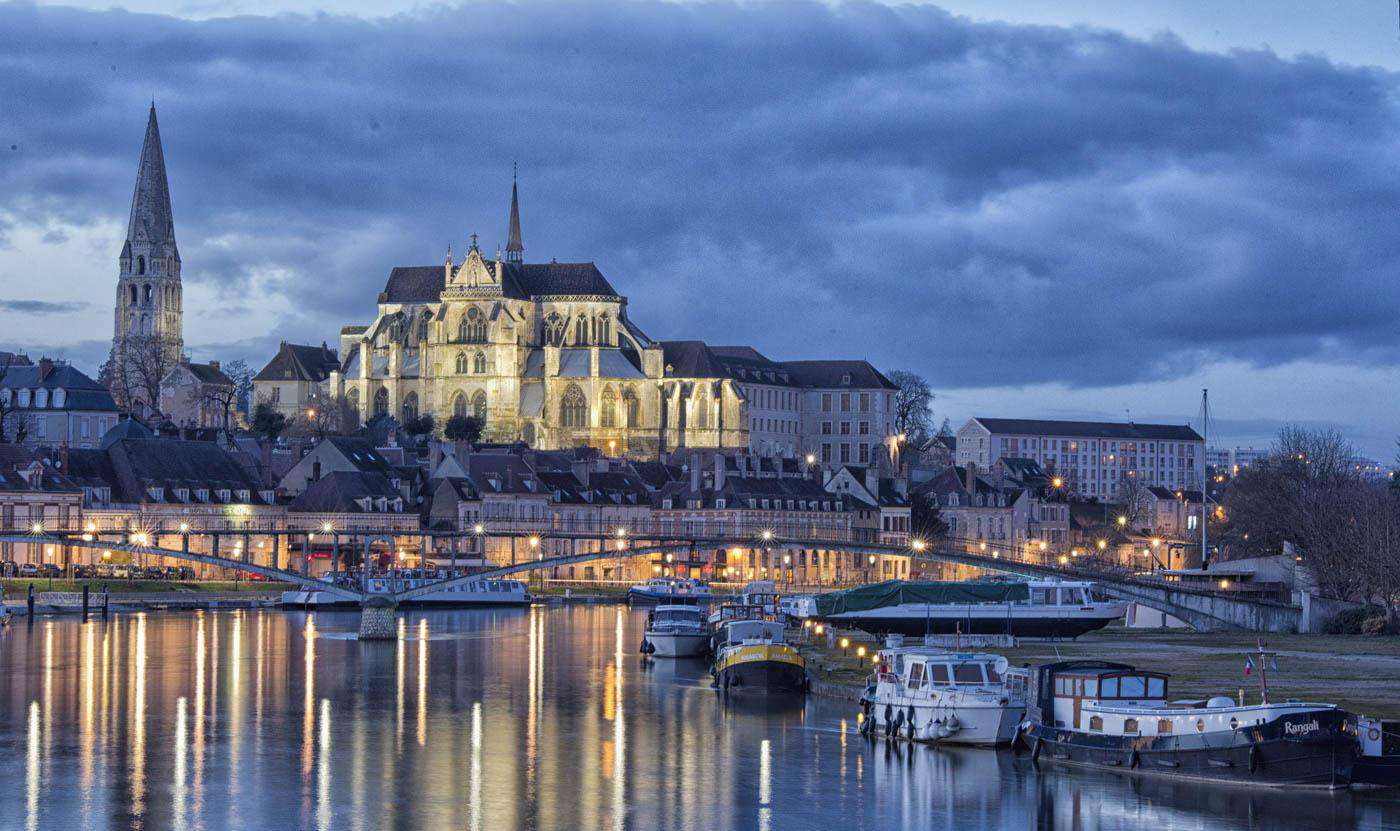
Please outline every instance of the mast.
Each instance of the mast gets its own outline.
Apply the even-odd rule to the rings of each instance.
[[[1203,389],[1202,396],[1202,413],[1203,441],[1202,473],[1201,486],[1202,490],[1201,521],[1202,571],[1208,570],[1209,560],[1207,541],[1208,507],[1208,489],[1206,463],[1206,454],[1209,443],[1209,426],[1208,389]]]

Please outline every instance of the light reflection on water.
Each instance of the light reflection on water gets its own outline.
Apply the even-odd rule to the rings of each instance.
[[[46,619],[9,626],[0,640],[0,828],[348,829],[525,828],[739,829],[1044,828],[1089,829],[1400,828],[1400,795],[1254,791],[1053,768],[1037,771],[1009,754],[868,743],[857,734],[853,706],[818,698],[803,703],[721,702],[710,688],[704,662],[642,659],[637,653],[645,614],[614,606],[420,613],[405,616],[393,642],[358,643],[354,613],[237,612],[114,616],[109,620]]]

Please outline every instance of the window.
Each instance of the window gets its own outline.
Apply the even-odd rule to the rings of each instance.
[[[458,393],[453,397],[452,404],[452,408],[453,416],[466,416],[468,412],[467,400],[463,394]]]
[[[597,323],[597,341],[602,345],[611,345],[610,317],[605,313],[599,316]]]
[[[840,435],[851,435],[852,431],[852,423],[847,421],[842,421],[840,424]]]
[[[467,358],[465,353],[458,353],[455,360],[455,370],[456,374],[467,374]]]
[[[929,666],[929,674],[933,684],[946,686],[949,682],[949,674],[947,664],[934,664]]]
[[[473,372],[476,374],[486,374],[486,358],[484,352],[476,352],[473,358]]]
[[[871,408],[871,401],[869,393],[861,393],[859,396],[859,408],[860,412],[869,412]]]
[[[1107,698],[1116,698],[1119,694],[1119,678],[1115,677],[1110,677],[1102,679],[1102,697]]]
[[[640,415],[640,403],[633,388],[626,388],[623,393],[623,402],[626,413],[626,426],[631,427],[640,426],[641,422]]]
[[[695,426],[702,428],[708,428],[709,424],[709,420],[710,402],[707,394],[702,390],[701,395],[694,400],[693,409]]]
[[[544,320],[544,339],[546,346],[563,347],[565,332],[565,322],[557,313],[552,313]]]
[[[418,399],[416,393],[410,392],[405,398],[402,407],[402,418],[405,423],[414,420],[418,417]]]
[[[1158,677],[1147,677],[1147,694],[1149,698],[1164,698],[1166,694],[1165,687],[1165,679]]]
[[[867,421],[860,421],[859,424],[859,431],[858,431],[860,435],[870,435],[870,423]]]
[[[576,318],[574,341],[575,345],[587,345],[588,341],[588,328],[586,319],[582,317]]]
[[[486,393],[479,391],[472,397],[472,413],[474,418],[484,427],[487,421],[487,402]]]
[[[347,394],[346,398],[348,406],[350,410],[355,423],[358,425],[360,420],[359,415],[360,405],[358,389],[352,388]],[[275,394],[279,388],[273,387],[274,401],[276,397]]]
[[[851,445],[842,443],[840,446],[840,461],[843,463],[849,463],[851,460]]]
[[[386,387],[380,387],[375,394],[373,406],[373,412],[375,416],[381,416],[388,413],[389,403],[389,394]]]
[[[961,663],[953,666],[953,673],[954,681],[959,684],[964,684],[981,685],[984,681],[981,664],[969,663]]]
[[[563,427],[581,428],[588,426],[587,400],[581,390],[575,385],[570,384],[560,404],[560,422]]]
[[[913,664],[910,669],[908,681],[908,687],[911,689],[921,689],[924,685],[924,666],[921,664]]]
[[[1093,715],[1089,721],[1089,729],[1093,731],[1101,731],[1103,728],[1103,722],[1101,716]]]
[[[458,341],[472,343],[482,343],[486,341],[486,323],[484,315],[477,308],[473,307],[468,310],[459,323],[458,332]]]
[[[840,406],[842,412],[851,412],[851,397],[849,393],[843,393],[840,397]]]
[[[617,403],[615,393],[610,386],[605,388],[601,398],[600,407],[600,423],[603,428],[611,428],[616,427],[616,408]]]
[[[1121,678],[1119,695],[1124,698],[1135,699],[1145,698],[1146,694],[1146,679],[1141,676],[1125,676]]]
[[[1173,723],[1168,719],[1159,719],[1157,723],[1157,735],[1169,735],[1173,733]]]
[[[832,412],[832,395],[829,393],[824,393],[821,397],[821,408],[823,412]]]
[[[1125,719],[1123,726],[1123,732],[1125,735],[1130,734],[1137,734],[1139,731],[1138,723],[1137,719],[1128,718],[1130,719]]]

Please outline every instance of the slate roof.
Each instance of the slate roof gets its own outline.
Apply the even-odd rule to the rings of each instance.
[[[109,390],[104,386],[70,365],[64,363],[41,361],[34,365],[12,365],[0,381],[0,387],[14,390],[43,388],[49,390],[63,389],[65,393],[63,407],[53,407],[51,395],[48,404],[43,408],[59,411],[95,411],[114,412],[118,410]]]
[[[329,348],[324,344],[317,346],[293,344],[282,342],[276,355],[255,377],[254,381],[270,381],[297,380],[315,382],[324,381],[331,372],[339,368],[339,362],[335,350]]]
[[[574,263],[502,263],[504,272],[501,282],[503,296],[518,299],[528,299],[547,296],[574,295],[620,296],[592,262]],[[399,303],[437,303],[446,286],[446,270],[444,265],[404,266],[392,268],[380,302]],[[485,264],[489,272],[495,273],[495,262],[487,260]]]
[[[232,386],[234,382],[219,368],[211,364],[190,363],[186,365],[195,377],[203,383],[225,386]]]
[[[349,436],[328,436],[323,440],[329,443],[360,471],[388,475],[393,472],[393,466],[376,448],[374,444],[367,439]]]
[[[1175,425],[1028,419],[995,418],[975,417],[975,421],[994,434],[1006,434],[1138,440],[1163,440],[1204,441],[1201,435],[1188,425]]]
[[[662,487],[653,498],[653,504],[659,507],[664,499],[671,498],[676,509],[697,497],[705,508],[714,508],[716,498],[725,498],[727,507],[736,508],[750,498],[784,501],[767,510],[786,510],[786,499],[792,499],[818,503],[816,510],[822,510],[820,503],[828,503],[832,511],[847,511],[851,505],[843,496],[830,493],[818,482],[803,478],[742,478],[729,476],[720,490],[702,488],[698,493],[690,489],[688,480],[674,481]],[[814,510],[805,506],[798,506],[793,510]]]
[[[865,360],[809,360],[780,362],[782,366],[792,373],[798,384],[805,387],[826,388],[842,387],[898,389],[892,382]]]
[[[249,504],[265,504],[260,493],[260,485],[230,453],[214,443],[162,438],[122,438],[101,449],[74,449],[69,451],[69,476],[84,484],[111,487],[112,501],[123,503],[150,503],[159,501],[150,495],[148,488],[157,487],[166,488],[164,502],[179,503],[172,489],[187,488],[192,492],[198,489],[208,489],[210,503],[221,502],[216,492],[221,489],[236,491],[241,489],[250,491]],[[226,500],[230,503],[243,503],[234,493]]]
[[[289,510],[310,513],[364,513],[369,512],[356,500],[385,498],[399,507],[398,513],[402,512],[402,496],[392,485],[387,477],[379,473],[356,471],[336,471],[327,474],[310,485],[288,505]]]
[[[41,453],[21,445],[11,444],[0,444],[0,491],[57,492],[74,492],[80,490],[79,484],[50,464],[45,464]],[[36,481],[26,482],[20,470],[28,468],[37,462],[42,466]]]
[[[894,385],[868,362],[863,360],[807,361],[772,361],[750,346],[711,346],[697,339],[661,342],[668,376],[684,378],[728,378],[736,381],[803,388],[895,389]]]

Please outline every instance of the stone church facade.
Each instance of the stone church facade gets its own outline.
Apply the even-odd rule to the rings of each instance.
[[[857,388],[867,390],[863,400],[878,399],[866,418],[867,458],[872,458],[893,430],[889,394],[894,387],[865,361],[825,362],[828,373],[772,362],[747,347],[708,347],[699,341],[653,341],[630,318],[627,303],[592,262],[524,263],[517,190],[513,189],[507,250],[484,256],[474,239],[460,262],[449,253],[442,265],[395,267],[378,297],[376,318],[367,326],[348,326],[340,333],[341,368],[330,376],[327,393],[342,397],[362,421],[386,413],[403,421],[430,412],[440,426],[454,415],[474,416],[484,423],[484,441],[523,441],[541,450],[587,445],[618,455],[652,457],[681,448],[735,449],[790,457],[820,449],[819,440],[804,433],[823,429],[803,413],[823,400],[804,379],[826,378],[849,394]],[[762,433],[762,448],[750,441]]]

